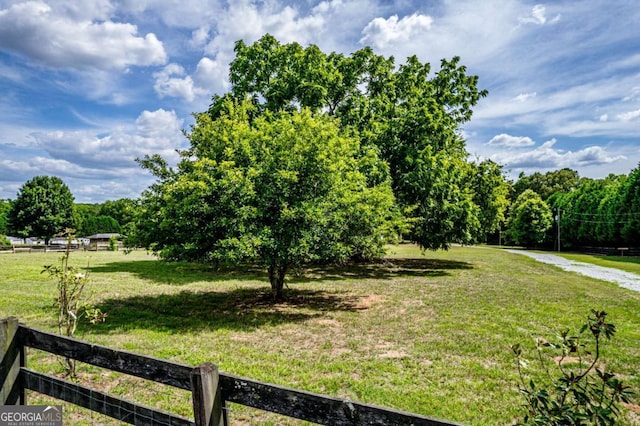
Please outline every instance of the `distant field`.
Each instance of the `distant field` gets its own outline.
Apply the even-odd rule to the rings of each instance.
[[[509,346],[517,341],[532,348],[534,337],[552,339],[559,330],[570,328],[577,331],[591,308],[606,310],[619,332],[612,341],[604,344],[606,368],[617,373],[640,393],[640,293],[560,270],[528,258],[490,248],[453,248],[447,252],[428,252],[423,255],[415,246],[401,245],[381,264],[304,269],[288,281],[288,301],[271,305],[265,273],[255,268],[227,271],[183,263],[164,264],[143,252],[79,252],[71,254],[73,263],[89,269],[91,302],[109,314],[106,323],[95,326],[83,324],[76,337],[96,343],[194,365],[209,360],[224,372],[264,381],[474,425],[512,424],[523,401],[518,393],[516,368]],[[0,254],[0,317],[15,316],[31,327],[52,331],[56,330],[52,304],[56,284],[40,271],[45,264],[55,263],[61,253]],[[116,394],[145,400],[148,404],[189,415],[189,394],[149,388],[134,380],[88,366],[80,366],[81,380]],[[231,416],[235,424],[300,424],[289,420],[233,406]],[[57,362],[42,353],[30,356],[30,367],[60,372]],[[66,424],[102,423],[84,412],[65,407]],[[627,413],[623,424],[640,424],[640,414]]]

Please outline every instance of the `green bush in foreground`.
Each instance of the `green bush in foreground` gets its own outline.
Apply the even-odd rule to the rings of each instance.
[[[518,370],[522,386],[520,390],[526,401],[525,407],[526,413],[521,424],[528,425],[614,425],[620,413],[619,402],[628,402],[635,393],[611,372],[606,372],[600,360],[602,335],[608,340],[616,333],[615,325],[606,322],[606,312],[593,310],[577,336],[571,336],[568,329],[560,334],[560,344],[552,343],[540,338],[536,343],[540,365],[546,374],[546,379],[541,383],[530,377],[527,384],[523,371],[529,364],[523,356],[520,344],[513,345],[512,349],[518,361]],[[593,338],[594,352],[589,351],[581,337],[588,329]],[[560,375],[554,378],[549,369],[551,364],[558,367]],[[545,359],[545,347],[552,350]]]

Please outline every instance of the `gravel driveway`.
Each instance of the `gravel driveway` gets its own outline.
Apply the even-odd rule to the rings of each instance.
[[[568,271],[575,272],[583,275],[602,280],[612,282],[629,289],[640,292],[640,276],[635,274],[613,268],[608,268],[582,262],[572,261],[556,255],[535,253],[523,250],[505,249],[509,252],[528,256],[538,261],[554,265]]]

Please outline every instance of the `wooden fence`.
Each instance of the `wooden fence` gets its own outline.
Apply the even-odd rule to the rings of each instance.
[[[225,403],[231,402],[290,417],[326,425],[412,425],[441,426],[458,424],[390,409],[364,404],[260,382],[219,372],[215,365],[207,363],[194,367],[97,345],[75,339],[33,329],[19,323],[17,318],[0,319],[0,405],[23,405],[27,404],[25,390],[32,390],[74,404],[130,424],[143,425],[171,425],[220,426],[228,424]],[[103,368],[186,390],[191,392],[195,419],[190,419],[122,399],[96,390],[27,368],[26,347],[33,348]]]

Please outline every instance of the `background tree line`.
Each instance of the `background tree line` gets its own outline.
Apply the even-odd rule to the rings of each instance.
[[[629,175],[610,175],[602,179],[592,179],[579,176],[578,172],[567,168],[543,173],[521,174],[516,181],[505,180],[501,167],[491,162],[475,163],[476,176],[472,183],[472,198],[477,205],[485,204],[480,210],[479,221],[484,222],[483,229],[489,230],[478,237],[478,242],[498,243],[498,227],[504,229],[505,243],[552,248],[557,248],[557,219],[559,211],[562,246],[568,249],[589,246],[615,247],[622,246],[637,246],[640,239],[640,168],[633,169]],[[58,225],[49,232],[52,236],[72,226],[80,237],[101,233],[121,233],[127,235],[132,230],[136,217],[140,217],[140,201],[125,198],[94,204],[67,203],[68,213],[58,216]],[[12,229],[9,223],[12,199],[0,200],[0,235],[26,235],[26,230],[33,229],[34,223],[19,229]],[[53,178],[43,177],[30,180],[17,195],[22,199],[34,183],[41,183]],[[497,190],[502,192],[501,203],[492,202],[486,195]],[[36,216],[43,216],[44,210],[37,210],[35,206],[22,206],[25,210],[35,212]],[[51,206],[44,209],[49,211],[45,216],[56,218]],[[60,193],[54,197],[65,197]]]
[[[626,246],[638,247],[640,239],[640,165],[627,175],[610,175],[603,179],[593,179],[580,177],[577,171],[565,169],[543,173],[535,173],[529,176],[521,174],[513,186],[512,202],[506,224],[506,232],[507,242],[529,246],[557,247],[559,226],[562,247],[569,249],[584,246],[615,247]]]
[[[123,199],[96,204],[78,204],[74,202],[74,197],[65,183],[59,177],[43,176],[38,176],[24,183],[14,200],[0,200],[0,235],[8,235],[25,238],[30,237],[37,237],[46,241],[59,234],[68,228],[74,229],[77,236],[88,236],[100,233],[126,233],[131,228],[136,208],[136,200]]]

